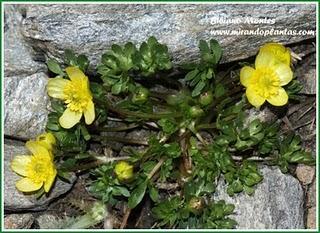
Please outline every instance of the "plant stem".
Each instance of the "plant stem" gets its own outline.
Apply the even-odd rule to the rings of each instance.
[[[247,160],[254,161],[271,161],[275,158],[269,157],[259,157],[255,156],[247,158],[243,158],[242,156],[232,156],[232,159],[236,161],[241,161],[245,159]]]
[[[92,136],[92,140],[97,141],[114,141],[122,143],[132,144],[135,145],[139,145],[148,146],[148,142],[147,141],[131,139],[127,138],[123,138],[112,136],[107,136],[91,135]]]
[[[131,211],[131,209],[127,207],[122,221],[121,224],[120,229],[124,229],[126,227],[128,219],[130,215]]]
[[[140,118],[153,119],[161,119],[167,117],[169,117],[175,115],[177,114],[172,112],[154,113],[151,113],[135,112],[123,109],[111,107],[112,106],[108,106],[108,109],[113,112],[118,113],[116,114],[127,116],[131,116]]]
[[[77,172],[81,172],[87,170],[98,166],[102,164],[103,164],[103,162],[98,160],[90,163],[89,163],[77,166],[71,169],[71,171]]]
[[[139,124],[130,124],[130,125],[115,127],[102,127],[100,131],[114,132],[125,131],[136,128],[140,126]]]
[[[164,162],[165,160],[165,158],[161,158],[149,174],[148,173],[147,179],[151,179],[154,175],[159,169]]]
[[[217,124],[213,123],[208,124],[210,123],[206,124],[199,124],[196,128],[197,130],[206,129],[216,129],[216,125]]]

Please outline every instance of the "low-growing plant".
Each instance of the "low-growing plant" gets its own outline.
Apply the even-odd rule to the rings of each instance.
[[[54,135],[56,142],[52,153],[58,176],[66,181],[70,172],[89,173],[88,189],[93,196],[100,201],[99,205],[111,208],[121,205],[126,206],[121,227],[125,227],[131,211],[137,210],[147,199],[151,201],[155,228],[199,228],[226,229],[235,228],[237,224],[232,218],[235,206],[213,197],[219,180],[224,180],[226,184],[226,191],[231,197],[243,191],[247,195],[253,195],[255,189],[263,180],[263,176],[259,170],[259,163],[279,167],[283,173],[288,172],[290,165],[301,163],[311,165],[315,163],[314,158],[302,148],[300,138],[292,132],[283,132],[277,119],[271,122],[264,122],[257,118],[252,118],[247,111],[254,106],[259,112],[262,105],[270,104],[280,107],[286,105],[290,99],[297,99],[301,86],[297,80],[293,79],[290,50],[279,44],[270,43],[263,46],[256,57],[255,65],[243,67],[236,77],[230,78],[218,70],[223,51],[217,40],[203,41],[199,42],[200,58],[198,62],[180,65],[173,64],[171,55],[166,45],[162,44],[151,36],[146,42],[142,42],[139,48],[130,42],[123,45],[114,45],[103,54],[97,69],[88,70],[89,62],[85,55],[76,55],[70,51],[66,51],[64,64],[59,64],[50,58],[47,62],[48,68],[55,77],[48,82],[48,94],[51,98],[51,111],[48,118],[47,131]],[[30,161],[28,157],[14,159],[13,168],[20,175],[29,177],[31,167],[26,175],[20,166]],[[80,218],[82,223],[74,226],[89,227],[104,219],[87,215]],[[46,193],[51,186],[44,180],[33,180]],[[148,131],[147,136],[138,136],[130,137],[125,133],[139,130]],[[25,182],[20,190],[24,191],[37,189],[27,187]],[[89,224],[90,219],[95,219],[93,224]]]

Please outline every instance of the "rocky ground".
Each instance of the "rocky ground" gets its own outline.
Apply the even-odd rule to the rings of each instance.
[[[136,6],[118,5],[104,6],[89,5],[85,7],[78,5],[11,5],[7,4],[4,9],[5,13],[4,34],[5,61],[4,86],[4,130],[5,134],[4,161],[4,182],[5,228],[12,229],[25,228],[45,228],[46,222],[61,218],[66,215],[71,216],[82,213],[72,203],[82,201],[85,206],[93,201],[86,191],[84,183],[85,177],[75,178],[69,183],[57,182],[53,191],[48,198],[37,199],[20,194],[14,189],[14,184],[18,177],[10,171],[9,164],[13,155],[21,153],[25,150],[22,142],[44,131],[49,107],[45,88],[48,78],[45,63],[46,57],[53,57],[60,61],[64,49],[71,48],[80,53],[85,53],[93,63],[91,68],[95,66],[101,55],[112,43],[129,41],[138,42],[151,35],[156,36],[162,43],[167,43],[178,63],[197,57],[197,40],[211,38],[211,31],[223,27],[209,22],[214,15],[235,16],[245,17],[248,12],[254,12],[258,15],[274,17],[282,28],[290,28],[315,30],[315,7],[310,5],[239,5],[236,10],[230,5],[170,5],[170,7],[162,5],[140,5]],[[276,168],[260,167],[265,179],[258,187],[253,197],[249,197],[243,194],[230,198],[224,193],[224,183],[219,184],[216,195],[236,205],[235,219],[239,222],[239,229],[287,229],[316,228],[316,167],[300,166],[291,168],[291,174],[284,175]],[[222,62],[228,66],[253,56],[259,46],[268,41],[276,40],[287,45],[303,59],[295,64],[297,78],[305,85],[300,95],[302,99],[301,103],[289,105],[286,114],[282,118],[284,130],[295,130],[303,138],[304,146],[315,155],[316,151],[316,48],[314,37],[283,36],[265,37],[246,36],[232,37],[217,36],[216,38],[225,50]],[[267,119],[274,118],[274,110],[265,108],[260,117]],[[149,227],[147,220],[137,227]],[[273,25],[263,25],[267,29]],[[255,28],[261,25],[250,25]],[[249,25],[239,25],[244,28]]]

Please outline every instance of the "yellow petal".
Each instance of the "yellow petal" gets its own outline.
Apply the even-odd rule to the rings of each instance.
[[[27,149],[34,155],[46,156],[50,156],[48,149],[43,146],[38,142],[34,141],[27,141],[25,145],[26,145]]]
[[[59,122],[61,126],[62,127],[67,129],[71,128],[79,122],[81,118],[82,114],[82,112],[78,111],[71,111],[68,107],[64,112],[62,116],[59,118]]]
[[[47,88],[48,95],[51,97],[61,99],[65,99],[66,97],[66,95],[64,93],[64,89],[70,82],[69,80],[61,78],[53,78],[48,81]]]
[[[18,155],[12,160],[11,165],[11,169],[16,173],[22,176],[27,176],[27,166],[31,161],[31,156],[23,155]]]
[[[56,140],[53,134],[49,132],[48,133],[44,133],[38,136],[37,135],[36,141],[40,143],[41,145],[45,147],[49,150],[52,150],[53,146],[56,144]]]
[[[89,101],[87,107],[85,111],[84,110],[85,123],[89,125],[93,122],[95,118],[95,114],[94,103],[91,101]]]
[[[280,81],[280,85],[283,86],[288,84],[293,78],[293,73],[291,69],[288,65],[286,65],[283,63],[282,63],[275,66],[275,71]]]
[[[57,174],[57,173],[56,169],[52,168],[54,169],[50,172],[50,174],[47,178],[47,179],[44,183],[44,188],[45,192],[49,192],[54,182],[55,178]]]
[[[72,81],[87,81],[88,79],[86,75],[77,67],[68,67],[64,70],[66,70],[66,72],[71,80]]]
[[[31,192],[39,190],[42,187],[43,183],[43,182],[36,183],[31,180],[32,179],[26,178],[24,178],[16,182],[16,187],[19,191],[24,192]]]
[[[246,95],[248,100],[250,104],[257,108],[261,106],[265,101],[265,98],[264,98],[257,93],[256,92],[253,88],[248,87],[246,90]]]
[[[240,72],[240,81],[243,86],[247,87],[249,86],[251,77],[253,76],[255,71],[252,67],[246,66],[242,68]]]
[[[280,87],[278,91],[278,94],[276,95],[271,96],[267,98],[267,101],[271,104],[275,106],[282,106],[286,104],[287,104],[288,100],[288,96],[286,92],[283,88]]]
[[[276,63],[275,57],[269,52],[259,52],[259,53],[256,58],[255,62],[255,66],[256,70],[258,68],[265,67],[269,67]]]
[[[290,66],[291,60],[290,62],[291,58],[290,50],[281,44],[279,43],[268,43],[266,44],[260,48],[260,52],[268,52],[273,54],[273,55],[278,61],[287,65]]]

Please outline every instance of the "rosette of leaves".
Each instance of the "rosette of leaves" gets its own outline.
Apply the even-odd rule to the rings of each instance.
[[[136,66],[140,73],[144,76],[149,76],[154,74],[155,72],[163,70],[168,70],[172,68],[172,65],[167,46],[158,42],[155,37],[150,37],[147,41],[142,43],[138,51],[134,54],[133,59]]]
[[[189,86],[193,88],[192,97],[199,96],[203,92],[209,88],[214,82],[210,80],[215,79],[216,68],[221,58],[222,54],[222,50],[218,42],[212,39],[208,44],[205,40],[200,40],[199,45],[201,60],[199,64],[190,64],[184,67],[185,68],[191,67],[193,70],[189,71],[185,77],[185,80],[188,82]]]
[[[206,204],[203,199],[199,198],[193,198],[188,201],[180,197],[176,196],[171,198],[164,201],[158,203],[152,210],[154,216],[157,220],[157,226],[159,227],[164,226],[170,228],[178,228],[201,229],[232,229],[237,225],[236,221],[227,216],[232,214],[234,210],[234,205],[230,204],[226,204],[223,200],[215,202],[210,201]]]
[[[136,47],[130,42],[122,47],[118,45],[114,44],[112,45],[111,49],[104,54],[102,56],[100,65],[98,65],[98,73],[101,74],[101,78],[105,86],[111,89],[112,94],[118,94],[124,92],[128,92],[130,85],[133,85],[129,76],[128,73],[134,66],[132,58],[136,51]]]
[[[120,183],[114,174],[114,165],[115,164],[111,163],[109,164],[105,164],[94,170],[92,173],[93,177],[94,176],[98,178],[91,184],[90,188],[90,192],[92,193],[101,200],[104,202],[102,203],[107,203],[111,205],[115,205],[117,203],[121,200],[121,197],[126,197],[126,198],[130,197],[130,192],[126,186],[125,184]]]
[[[283,139],[279,141],[279,151],[277,156],[276,157],[276,163],[284,174],[288,172],[289,164],[296,164],[300,163],[308,165],[314,165],[315,163],[315,158],[313,158],[311,153],[306,151],[302,149],[301,144],[301,138],[297,135],[296,135],[292,133],[288,135],[282,135]]]
[[[116,44],[113,44],[110,50],[103,54],[101,59],[101,63],[98,67],[98,73],[100,74],[105,86],[111,89],[112,94],[118,94],[128,92],[134,92],[136,83],[132,79],[135,75],[135,71],[139,73],[143,76],[149,76],[158,71],[171,69],[172,65],[167,46],[159,43],[154,37],[150,37],[147,42],[143,42],[138,50],[133,43],[129,42],[122,47]]]
[[[224,177],[228,184],[227,191],[227,193],[231,196],[232,196],[236,193],[242,192],[243,191],[249,195],[252,195],[254,192],[254,186],[259,183],[263,180],[263,177],[258,170],[257,166],[254,162],[250,161],[244,161],[241,166],[241,167],[234,169],[228,172],[224,175]]]

